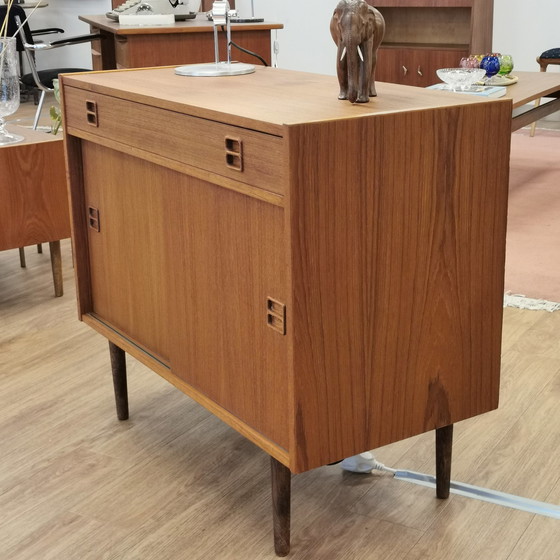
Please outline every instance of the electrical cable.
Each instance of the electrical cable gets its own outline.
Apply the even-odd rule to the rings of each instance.
[[[459,495],[527,512],[560,519],[560,506],[530,499],[502,492],[455,481],[450,481],[450,492]],[[360,473],[370,473],[374,470],[392,473],[395,479],[401,480],[432,488],[436,488],[436,480],[434,476],[412,471],[392,469],[377,461],[371,452],[367,452],[343,460],[341,466],[344,470]]]
[[[230,41],[230,44],[235,47],[239,50],[247,54],[256,58],[260,61],[261,61],[264,66],[269,66],[269,65],[261,56],[254,52],[244,48],[232,41]]]
[[[254,52],[244,48],[237,44],[233,41],[230,41],[229,45],[233,46],[239,50],[247,54],[256,58],[265,66],[269,66],[269,64],[258,54]],[[221,31],[225,33],[226,31],[224,26],[220,26],[221,30]]]

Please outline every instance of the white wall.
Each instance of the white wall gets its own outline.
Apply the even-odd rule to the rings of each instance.
[[[538,71],[539,67],[535,60],[544,50],[560,47],[560,1],[556,0],[504,0],[494,0],[494,17],[493,50],[497,52],[508,53],[513,55],[516,70],[531,71]],[[560,71],[560,66],[550,66],[547,71]]]
[[[111,0],[41,0],[48,3],[47,7],[38,9],[31,15],[29,22],[31,29],[35,29],[51,27],[58,27],[65,30],[64,35],[47,35],[43,37],[44,41],[53,41],[67,37],[89,33],[89,26],[78,20],[78,15],[106,13],[110,8]],[[91,46],[87,43],[78,45],[63,47],[47,52],[42,52],[37,55],[37,63],[40,68],[65,67],[91,68]],[[36,40],[41,38],[36,36]]]
[[[264,18],[268,21],[278,22],[284,24],[284,29],[277,32],[280,49],[278,56],[278,66],[282,68],[335,75],[336,47],[330,35],[329,26],[331,17],[338,0],[254,0],[254,6],[255,16]],[[251,15],[251,0],[236,0],[236,8],[241,16]]]
[[[329,74],[335,74],[335,47],[329,32],[329,20],[338,0],[254,0],[255,14],[268,20],[284,23],[285,28],[273,34],[279,43],[278,65],[283,68]],[[494,0],[494,51],[513,54],[516,70],[539,70],[534,58],[544,50],[560,46],[559,24],[560,20],[560,0]],[[32,17],[31,28],[54,26],[65,28],[67,35],[87,33],[89,28],[77,19],[78,14],[102,14],[110,9],[111,0],[48,0],[49,7],[37,10]],[[91,62],[89,44],[58,49],[49,53],[41,53],[40,66],[74,66],[90,68]],[[251,15],[251,0],[236,0],[236,6],[241,15]],[[550,71],[560,71],[560,67],[550,67]]]

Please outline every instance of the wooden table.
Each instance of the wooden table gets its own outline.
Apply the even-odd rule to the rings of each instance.
[[[55,291],[56,296],[63,295],[62,273],[60,251],[60,240],[70,237],[70,225],[62,135],[54,135],[25,128],[8,126],[8,129],[25,137],[23,142],[0,147],[0,201],[0,251],[49,242]]]
[[[79,19],[89,24],[92,33],[101,33],[101,39],[92,43],[93,69],[98,70],[176,65],[214,61],[214,44],[213,27],[204,14],[198,14],[196,19],[177,22],[172,26],[140,27],[122,26],[103,15],[79,16]],[[270,65],[271,61],[271,30],[284,28],[282,24],[264,22],[252,24],[232,24],[232,40],[244,48],[257,53]],[[259,64],[259,60],[232,47],[232,59],[238,61]],[[225,38],[220,34],[221,61],[226,59]]]
[[[506,88],[506,98],[512,99],[514,110],[512,124],[512,132],[553,113],[560,110],[560,73],[554,72],[514,72],[519,79],[517,83]],[[515,111],[542,97],[554,98],[553,100],[536,107],[530,108],[523,111]]]
[[[289,550],[290,488],[291,475],[430,430],[436,430],[437,497],[448,497],[453,423],[494,409],[498,405],[510,137],[512,103],[393,84],[378,83],[379,97],[364,105],[338,101],[338,82],[332,77],[258,67],[253,75],[223,78],[185,78],[166,68],[63,76],[62,80],[80,318],[109,339],[119,419],[128,417],[124,352],[129,352],[271,455],[275,549],[282,556]]]

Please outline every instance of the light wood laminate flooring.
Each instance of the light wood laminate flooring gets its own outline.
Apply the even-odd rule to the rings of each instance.
[[[106,340],[77,320],[70,242],[62,242],[65,296],[54,299],[48,247],[43,255],[27,247],[27,269],[20,269],[17,250],[0,252],[0,559],[5,560],[231,560],[273,559],[268,456],[138,362],[128,358],[131,419],[121,423],[116,418]],[[396,480],[385,474],[353,475],[331,465],[293,477],[292,524],[292,559],[412,560],[558,560],[560,556],[560,521],[453,495],[446,502],[435,499],[433,490]],[[456,425],[452,479],[560,505],[560,314],[505,309],[501,402],[499,410]],[[375,450],[376,458],[391,467],[434,474],[434,445],[431,433]],[[13,118],[30,119],[34,112],[33,103],[25,103]],[[47,101],[41,124],[49,126]]]
[[[53,298],[49,256],[27,248],[27,269],[20,269],[17,250],[0,252],[0,559],[5,560],[122,560],[273,559],[268,456],[151,371],[128,357],[131,420],[119,423],[115,415],[107,341],[77,320],[69,240],[62,242],[65,290],[63,298]],[[422,560],[557,560],[560,556],[560,521],[453,495],[446,501],[436,500],[433,490],[397,480],[386,474],[359,475],[342,472],[338,466],[328,466],[293,477],[291,559]],[[499,410],[456,425],[452,479],[560,504],[560,314],[506,309],[505,316],[501,402]],[[375,450],[376,458],[390,467],[434,473],[434,439],[431,433]]]

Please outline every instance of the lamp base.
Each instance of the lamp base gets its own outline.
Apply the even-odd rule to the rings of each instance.
[[[248,74],[255,72],[255,68],[253,65],[242,63],[215,62],[212,63],[191,64],[175,68],[175,73],[182,76],[210,77],[227,76],[232,76]]]

